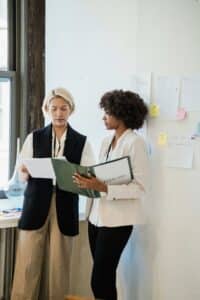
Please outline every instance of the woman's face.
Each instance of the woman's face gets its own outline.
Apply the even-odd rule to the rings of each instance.
[[[111,129],[109,130],[113,129],[115,130],[116,129],[121,125],[122,121],[116,118],[115,116],[111,115],[110,114],[105,112],[103,118],[104,123],[106,127],[108,130]]]
[[[51,119],[52,123],[54,127],[65,127],[67,124],[68,119],[71,113],[71,110],[69,105],[63,98],[59,97],[54,97],[50,102],[48,109],[48,113]]]

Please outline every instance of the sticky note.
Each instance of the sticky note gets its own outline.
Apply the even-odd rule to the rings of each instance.
[[[159,106],[156,104],[151,104],[150,107],[150,111],[149,109],[150,115],[151,117],[155,117],[159,116]]]
[[[167,138],[168,140],[167,135],[166,133],[160,133],[159,137],[158,138],[158,144],[161,145],[166,145],[167,143]]]
[[[184,108],[180,108],[177,112],[176,117],[177,120],[184,120],[186,118],[187,114],[186,110]]]

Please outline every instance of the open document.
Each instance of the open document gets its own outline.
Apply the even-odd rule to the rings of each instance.
[[[73,181],[72,177],[76,172],[85,177],[95,176],[99,179],[109,184],[118,184],[129,183],[133,178],[132,170],[129,156],[125,156],[118,159],[113,160],[103,163],[91,166],[81,166],[63,159],[51,158],[39,158],[27,159],[23,161],[30,173],[32,177],[43,178],[56,178],[57,183],[60,189],[93,198],[100,196],[100,192],[88,189],[82,189],[77,186]]]
[[[29,159],[24,159],[22,160],[22,164],[25,165],[28,170],[30,174],[33,178],[42,178],[51,179],[55,179],[55,173],[52,164],[52,159],[50,158],[31,158]]]

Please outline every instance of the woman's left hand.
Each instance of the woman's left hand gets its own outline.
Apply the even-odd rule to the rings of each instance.
[[[84,189],[90,189],[95,190],[101,192],[107,192],[107,185],[103,182],[96,178],[97,177],[92,176],[89,178],[79,175],[81,174],[75,173],[73,177],[74,184],[75,182],[79,188]]]

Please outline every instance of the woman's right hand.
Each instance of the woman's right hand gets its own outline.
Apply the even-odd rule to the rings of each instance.
[[[28,181],[30,175],[26,167],[24,166],[26,165],[21,165],[18,170],[20,179],[22,180],[20,181]]]

